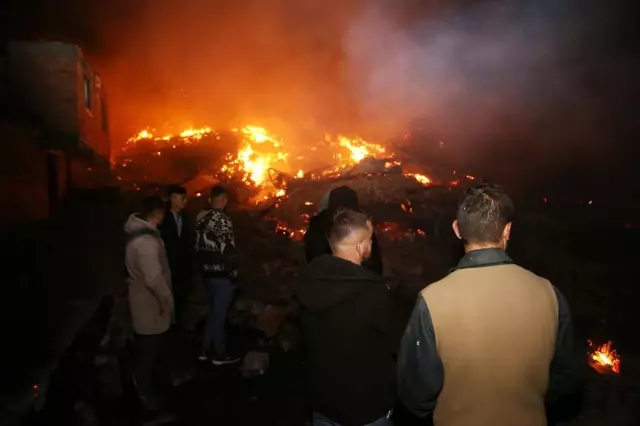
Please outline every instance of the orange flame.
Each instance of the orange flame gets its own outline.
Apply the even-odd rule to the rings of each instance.
[[[350,139],[343,136],[338,136],[337,139],[338,145],[348,149],[349,153],[349,158],[348,163],[353,164],[357,163],[368,157],[378,157],[386,152],[384,147],[376,144],[370,143],[360,138]],[[325,135],[325,139],[328,143],[333,141],[330,135]]]
[[[269,177],[269,170],[273,168],[287,172],[297,170],[293,175],[297,180],[307,176],[305,171],[299,167],[293,168],[289,163],[289,153],[285,149],[283,142],[261,127],[249,125],[231,130],[242,137],[241,145],[237,152],[227,154],[225,163],[219,171],[230,176],[241,175],[243,180],[247,185],[261,189],[262,198],[285,196],[285,191],[276,189],[271,183]],[[368,142],[359,137],[351,138],[340,135],[333,137],[327,134],[325,137],[326,147],[336,162],[336,168],[321,174],[326,175],[338,172],[344,167],[354,165],[366,158],[391,158],[385,164],[385,169],[401,165],[394,157],[393,153],[388,153],[384,146]],[[188,128],[176,134],[155,135],[156,129],[147,128],[127,140],[124,150],[126,151],[138,142],[144,141],[153,143],[156,156],[161,156],[161,148],[175,148],[179,145],[188,145],[198,141],[208,135],[216,136],[216,140],[221,138],[214,130],[207,126],[199,128]],[[405,173],[406,177],[411,177],[423,185],[430,185],[431,179],[425,175],[414,173]],[[296,156],[294,161],[303,160],[304,155]],[[124,160],[122,167],[127,166],[126,162],[132,160]],[[310,151],[315,151],[316,147],[311,147]]]
[[[590,364],[597,370],[610,370],[617,374],[620,373],[621,360],[616,350],[612,349],[612,340],[600,346],[595,347],[592,341],[587,341],[591,350],[590,353]]]

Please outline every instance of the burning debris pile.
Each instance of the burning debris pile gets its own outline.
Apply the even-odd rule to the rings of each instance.
[[[429,249],[427,240],[439,237],[438,219],[448,207],[461,181],[457,178],[444,185],[395,153],[391,147],[368,142],[359,137],[351,138],[327,135],[310,143],[289,145],[261,127],[246,126],[223,132],[208,128],[188,129],[176,135],[157,136],[153,130],[148,129],[129,139],[117,161],[116,170],[124,183],[129,181],[136,190],[141,190],[144,183],[157,184],[148,176],[163,169],[152,163],[179,157],[180,153],[193,151],[194,168],[201,178],[189,180],[185,185],[195,197],[192,207],[204,207],[206,190],[215,182],[225,182],[238,196],[238,208],[233,216],[241,264],[253,265],[243,271],[242,282],[244,297],[237,304],[234,319],[236,324],[258,329],[265,333],[269,344],[277,342],[283,347],[290,347],[295,339],[295,328],[285,320],[296,310],[293,299],[295,275],[304,262],[301,240],[311,217],[321,209],[321,201],[330,190],[346,184],[358,192],[363,207],[373,215],[389,276],[400,270],[404,276],[412,276],[418,286],[424,283],[422,275],[425,251]],[[131,170],[136,168],[145,172],[138,182],[123,178]],[[463,176],[463,182],[473,182],[473,176]],[[179,183],[173,177],[166,183]],[[448,194],[444,198],[438,192]]]
[[[307,143],[288,146],[279,138],[272,135],[263,128],[254,126],[246,126],[226,131],[215,131],[208,127],[196,129],[189,128],[176,135],[156,136],[151,129],[146,129],[129,139],[116,161],[114,168],[120,182],[139,189],[142,185],[185,181],[199,173],[205,173],[220,181],[240,181],[250,190],[253,200],[264,200],[285,195],[290,187],[294,187],[298,180],[324,180],[366,173],[371,174],[400,173],[425,186],[433,182],[427,175],[404,169],[402,163],[392,151],[381,145],[368,142],[359,137],[351,138],[327,135],[322,139]],[[183,169],[191,167],[191,177],[184,176],[184,170],[174,174],[174,166],[161,161],[166,157],[178,158],[178,153],[183,155],[178,162]],[[185,151],[192,153],[184,158]]]

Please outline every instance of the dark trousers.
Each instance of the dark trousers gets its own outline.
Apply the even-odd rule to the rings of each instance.
[[[209,349],[212,343],[217,357],[223,357],[227,356],[227,337],[226,333],[227,317],[235,292],[235,286],[229,278],[205,278],[204,283],[209,296],[210,306],[211,310],[207,318],[204,335],[203,344],[203,349]]]
[[[172,274],[172,289],[174,300],[174,312],[176,325],[182,328],[184,325],[184,319],[187,308],[187,297],[188,297],[190,281],[187,274],[183,273]]]
[[[153,385],[155,368],[161,366],[169,372],[170,366],[168,347],[168,332],[155,335],[143,335],[137,334],[134,336],[132,360],[132,367],[138,395],[143,398],[155,393]]]

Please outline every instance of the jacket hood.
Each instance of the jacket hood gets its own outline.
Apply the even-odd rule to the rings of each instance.
[[[151,231],[160,232],[148,222],[139,217],[138,213],[133,213],[135,214],[130,215],[125,224],[124,229],[126,233],[131,234],[136,233],[142,231]]]
[[[298,278],[298,298],[301,305],[305,308],[316,312],[325,310],[355,295],[369,285],[384,285],[384,279],[376,274],[363,267],[343,259],[328,255],[321,255],[304,267]]]

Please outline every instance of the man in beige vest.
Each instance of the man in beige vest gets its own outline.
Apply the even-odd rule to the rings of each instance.
[[[399,397],[403,406],[419,417],[433,416],[435,426],[546,426],[545,400],[556,399],[575,390],[579,375],[568,304],[563,296],[550,282],[515,264],[505,252],[510,233],[513,202],[500,188],[490,185],[479,185],[468,190],[461,201],[453,227],[455,234],[464,242],[466,254],[447,277],[428,286],[421,292],[402,340],[398,362],[399,374]]]

